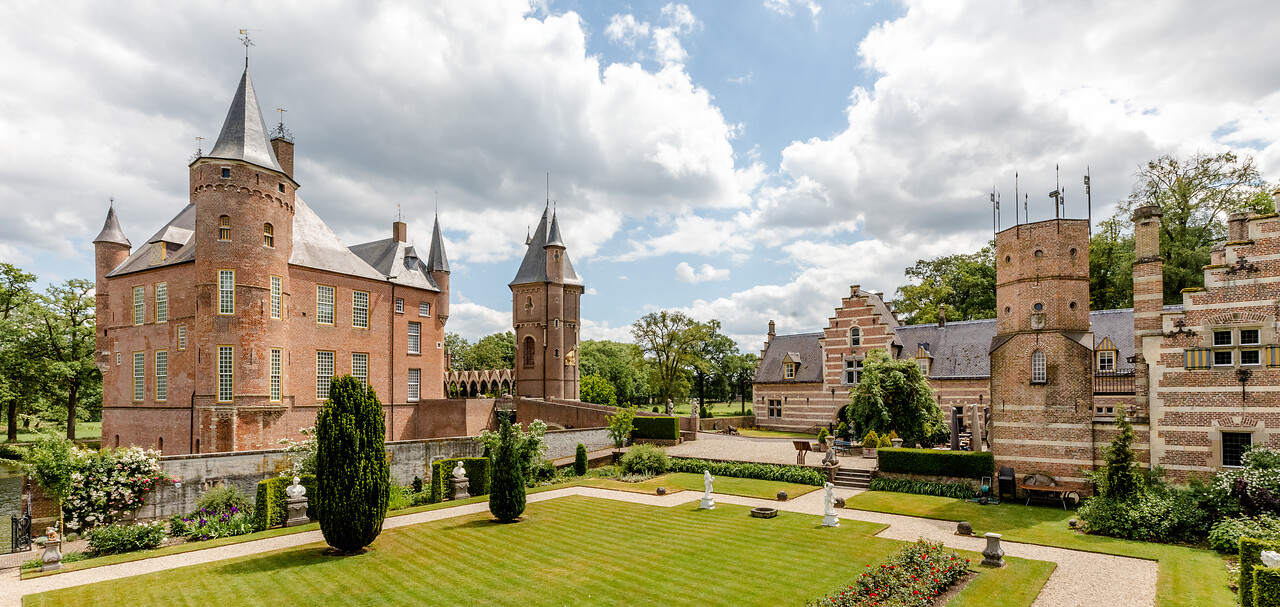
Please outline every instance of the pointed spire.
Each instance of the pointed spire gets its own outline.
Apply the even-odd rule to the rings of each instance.
[[[207,157],[240,160],[283,173],[282,169],[269,142],[268,131],[262,116],[247,66],[246,66],[216,143]]]
[[[427,272],[442,272],[447,273],[450,271],[446,255],[438,217],[438,213],[435,218],[432,237],[427,265]]]
[[[555,212],[553,212],[546,242],[543,248],[554,247],[565,248],[565,245],[562,239]]]
[[[110,243],[122,245],[127,247],[132,246],[130,242],[125,236],[121,228],[114,210],[113,204],[109,209],[104,225],[101,231],[92,243]]]
[[[532,243],[531,226],[527,226],[527,231],[526,236],[525,245],[528,246]]]

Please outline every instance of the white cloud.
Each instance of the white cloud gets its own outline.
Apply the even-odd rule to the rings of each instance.
[[[598,295],[598,291],[593,287],[587,287],[584,292],[584,295],[595,296],[593,295]]]
[[[473,341],[481,337],[495,333],[508,331],[512,329],[512,318],[510,312],[502,312],[471,301],[455,290],[451,294],[450,315],[447,327],[448,331],[457,333],[468,340]]]
[[[681,261],[675,268],[675,277],[677,281],[693,284],[710,281],[721,281],[728,280],[730,275],[730,269],[719,269],[715,268],[709,264],[704,264],[696,271],[689,263]]]
[[[748,71],[748,73],[742,76],[726,78],[726,82],[737,84],[748,84],[752,83],[754,76],[754,71]]]
[[[611,41],[633,48],[637,41],[649,37],[651,26],[646,22],[640,22],[632,14],[622,15],[615,14],[611,18],[610,22],[605,31]]]
[[[814,0],[764,0],[764,7],[769,10],[784,16],[793,16],[796,8],[800,7],[808,10],[811,16],[815,19],[821,10],[821,6]]]
[[[581,319],[582,326],[581,333],[581,338],[585,340],[606,340],[631,343],[633,340],[631,333],[631,324],[616,327],[610,326],[609,321],[595,321],[585,318]]]
[[[648,22],[639,20],[632,14],[621,15],[617,14],[613,15],[605,31],[611,41],[633,49],[645,38],[650,38],[650,47],[654,59],[665,66],[684,64],[688,54],[679,38],[703,26],[686,4],[668,3],[661,9],[660,14],[666,25],[652,25]],[[647,55],[639,51],[636,56],[643,58]]]

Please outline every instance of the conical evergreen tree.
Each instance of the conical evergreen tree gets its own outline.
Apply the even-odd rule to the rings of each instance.
[[[500,442],[493,460],[489,507],[492,514],[501,522],[510,522],[519,518],[526,506],[526,493],[524,476],[517,454],[513,429],[509,418],[503,417],[500,433]]]
[[[384,413],[374,390],[351,375],[332,379],[329,397],[316,418],[316,441],[317,493],[324,498],[317,503],[318,517],[324,538],[331,547],[343,553],[355,553],[372,543],[381,531],[388,505],[390,488],[389,467],[385,452]]]

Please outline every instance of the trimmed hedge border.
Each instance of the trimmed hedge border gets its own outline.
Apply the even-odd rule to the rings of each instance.
[[[680,440],[679,420],[675,417],[657,416],[659,417],[637,416],[633,422],[632,439]]]
[[[1280,605],[1280,569],[1275,569],[1260,565],[1255,565],[1253,569],[1253,607],[1269,607]]]
[[[875,478],[870,481],[868,489],[872,491],[881,491],[936,496],[959,499],[967,499],[975,496],[975,491],[968,483],[937,482],[917,480],[881,478]]]
[[[994,471],[994,458],[992,452],[978,452],[899,448],[879,448],[878,453],[878,466],[881,472],[980,479],[985,476],[992,476]]]
[[[437,503],[452,495],[452,471],[458,461],[462,462],[468,478],[468,491],[470,496],[488,495],[490,487],[490,460],[486,457],[465,457],[438,460],[432,463],[432,469],[429,503]]]
[[[1239,595],[1242,605],[1246,607],[1258,605],[1273,605],[1278,603],[1262,603],[1255,598],[1254,585],[1257,580],[1257,573],[1259,569],[1264,570],[1268,569],[1261,563],[1260,554],[1263,550],[1280,550],[1280,543],[1246,537],[1239,540]],[[1272,575],[1268,574],[1261,577],[1268,590],[1273,591],[1278,588]],[[1272,595],[1276,600],[1280,597]]]
[[[705,469],[715,476],[723,476],[764,480],[815,486],[822,486],[827,480],[826,474],[816,469],[801,466],[743,462],[732,462],[682,458],[672,457],[667,471],[701,474]]]
[[[274,477],[258,482],[254,505],[254,528],[260,531],[283,524],[288,517],[286,502],[287,496],[284,490],[292,484],[292,477]],[[315,522],[320,498],[317,488],[316,477],[312,475],[300,476],[299,484],[306,488],[306,496],[308,500],[308,519]]]

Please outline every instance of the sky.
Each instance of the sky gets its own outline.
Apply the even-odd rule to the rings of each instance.
[[[551,199],[557,210],[569,256],[585,282],[582,338],[629,341],[629,325],[648,312],[676,308],[702,321],[716,318],[745,351],[759,350],[771,318],[781,334],[820,331],[852,284],[892,295],[916,260],[976,250],[992,237],[991,191],[1002,196],[1001,228],[1013,225],[1015,175],[1033,221],[1053,216],[1048,191],[1064,186],[1068,217],[1089,215],[1081,176],[1092,173],[1092,219],[1104,220],[1131,190],[1137,167],[1161,155],[1234,150],[1254,156],[1267,179],[1280,182],[1280,3],[1259,1],[1062,2],[998,0],[630,2],[488,0],[481,2],[252,2],[182,3],[7,2],[0,5],[0,234],[0,259],[36,273],[43,284],[93,275],[93,238],[112,198],[126,235],[138,245],[188,203],[186,163],[216,138],[245,63],[238,30],[250,30],[250,71],[268,124],[282,118],[296,138],[295,176],[304,200],[350,245],[388,237],[398,209],[409,224],[410,240],[426,246],[437,208],[452,265],[450,330],[470,339],[510,328],[510,282],[523,255],[525,234]]]

